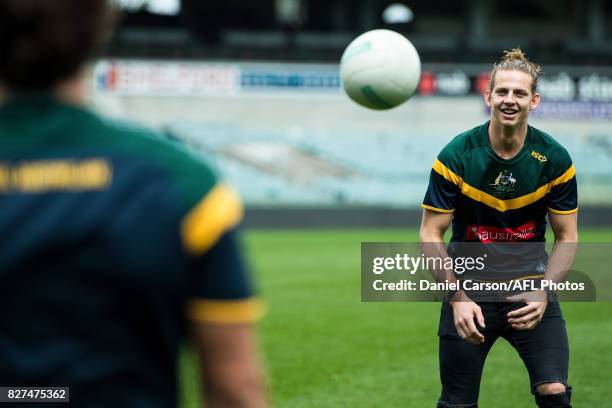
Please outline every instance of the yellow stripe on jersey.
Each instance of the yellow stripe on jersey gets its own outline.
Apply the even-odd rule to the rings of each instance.
[[[252,298],[241,300],[221,300],[193,299],[189,301],[187,313],[189,318],[193,320],[209,323],[225,323],[227,324],[250,323],[257,321],[262,318],[265,313],[265,306],[259,299]]]
[[[550,190],[550,183],[545,184],[533,192],[516,198],[505,200],[499,199],[487,193],[473,187],[464,182],[461,189],[462,193],[474,200],[482,203],[501,212],[522,208],[539,200],[545,196]]]
[[[421,207],[426,209],[441,213],[453,213],[454,211],[454,209],[442,209],[435,207],[423,204],[421,204]]]
[[[578,210],[578,208],[577,208],[570,210],[557,210],[550,207],[547,207],[548,211],[556,214],[560,214],[563,215],[572,214],[576,213]]]
[[[553,187],[567,182],[571,180],[575,175],[575,169],[573,165],[571,165],[562,175],[556,178],[556,179],[549,183]]]
[[[448,181],[457,186],[460,187],[463,182],[462,178],[455,173],[447,167],[441,162],[437,158],[433,165],[433,170],[435,171],[443,177]]]
[[[436,159],[432,168],[449,182],[459,187],[462,194],[474,200],[482,203],[501,212],[517,209],[524,207],[538,201],[551,191],[552,187],[568,182],[575,176],[575,169],[573,165],[560,176],[550,182],[543,185],[533,192],[513,199],[503,200],[495,197],[487,193],[468,184],[460,177],[438,160]]]
[[[213,246],[221,236],[224,233],[238,224],[242,217],[243,213],[243,208],[236,192],[230,186],[223,184],[218,184],[184,217],[181,227],[181,234],[184,245],[188,252],[195,254],[201,254]]]

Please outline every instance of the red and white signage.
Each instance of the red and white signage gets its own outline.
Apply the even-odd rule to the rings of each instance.
[[[104,61],[97,64],[95,70],[95,82],[96,90],[103,92],[110,92],[125,95],[157,95],[190,96],[218,94],[233,94],[239,91],[240,85],[240,70],[237,66],[229,64],[210,64],[186,62],[119,61]]]

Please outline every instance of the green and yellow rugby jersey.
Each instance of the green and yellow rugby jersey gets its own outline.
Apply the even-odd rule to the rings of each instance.
[[[219,181],[206,164],[152,132],[104,120],[84,109],[63,104],[44,96],[17,97],[0,107],[0,303],[5,312],[0,320],[0,385],[71,386],[71,406],[106,407],[174,407],[177,403],[177,353],[187,331],[189,318],[210,323],[247,323],[259,317],[260,309],[238,250],[234,230],[242,215],[241,203],[231,188]]]
[[[433,164],[428,187],[422,207],[434,211],[453,214],[451,242],[479,242],[487,244],[501,242],[545,242],[547,212],[570,214],[577,211],[577,187],[574,167],[567,151],[549,135],[529,125],[524,146],[516,156],[507,160],[499,157],[491,147],[488,134],[489,122],[456,136],[441,152]]]

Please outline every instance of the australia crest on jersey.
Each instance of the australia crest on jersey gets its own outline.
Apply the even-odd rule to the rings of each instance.
[[[499,172],[499,173],[492,183],[489,184],[493,190],[501,195],[505,195],[512,192],[516,190],[517,185],[517,181],[513,174],[505,169]]]

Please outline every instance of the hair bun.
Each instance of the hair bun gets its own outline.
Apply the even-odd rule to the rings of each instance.
[[[501,59],[505,61],[517,60],[528,61],[528,59],[526,55],[521,49],[517,47],[518,48],[514,48],[510,51],[504,51],[504,55]]]

